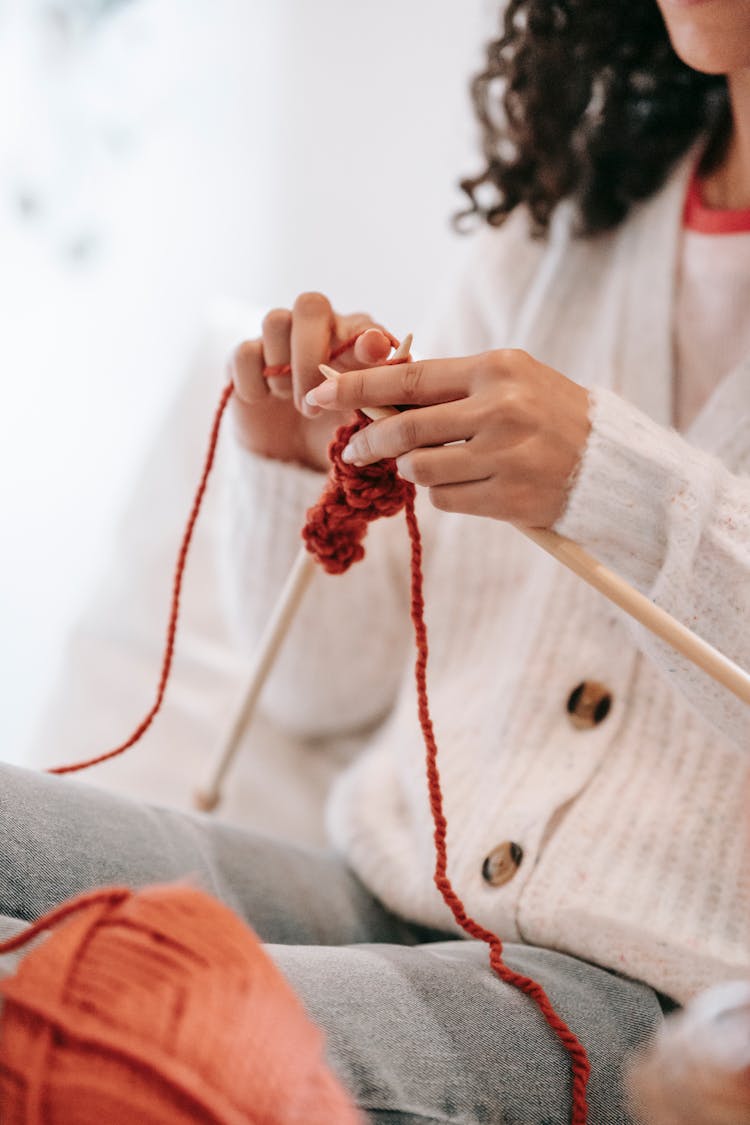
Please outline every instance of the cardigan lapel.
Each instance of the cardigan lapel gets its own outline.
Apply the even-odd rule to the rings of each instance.
[[[621,367],[619,392],[662,425],[673,426],[673,396],[676,377],[674,353],[674,328],[678,265],[684,200],[690,175],[703,147],[700,141],[681,161],[660,193],[644,205],[622,229],[623,240],[632,241],[627,258],[631,263],[621,315],[619,354]],[[750,356],[722,378],[683,435],[685,439],[709,452],[726,456],[728,463],[742,462],[750,451],[747,421],[750,410]]]
[[[545,254],[523,302],[514,327],[512,346],[522,347],[586,386],[607,386],[667,428],[672,426],[675,377],[674,324],[679,246],[681,236],[683,203],[690,175],[704,145],[701,140],[679,162],[661,190],[634,209],[620,228],[589,240],[572,236],[572,209],[563,203],[555,215]],[[719,435],[737,431],[736,418],[745,419],[750,411],[750,358],[722,380],[686,432],[685,438],[709,451],[718,452],[726,445]],[[728,438],[733,449],[738,438]]]
[[[626,398],[662,424],[671,425],[673,371],[672,320],[675,292],[675,275],[683,198],[694,156],[692,152],[678,166],[661,190],[634,210],[619,228],[589,239],[573,236],[573,209],[564,203],[555,212],[545,254],[527,293],[516,321],[513,343],[586,386],[606,386]]]
[[[620,261],[628,263],[617,340],[618,392],[661,425],[671,426],[673,417],[674,360],[673,331],[679,245],[682,223],[683,202],[696,152],[695,147],[680,162],[662,189],[652,198],[639,206],[622,227],[621,237],[628,251]]]
[[[750,471],[750,355],[723,377],[683,435],[691,444],[721,457],[729,468],[735,470]]]

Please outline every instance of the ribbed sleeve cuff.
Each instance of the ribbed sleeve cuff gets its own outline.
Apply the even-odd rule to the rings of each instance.
[[[275,460],[254,454],[234,441],[228,451],[229,467],[235,520],[246,520],[254,525],[267,520],[278,528],[288,526],[299,534],[307,509],[318,501],[326,482],[326,474],[312,470],[295,463]]]
[[[649,590],[670,553],[679,552],[683,565],[693,556],[702,530],[710,515],[715,495],[717,467],[713,459],[687,443],[673,430],[659,425],[637,408],[605,388],[594,388],[590,393],[590,434],[579,469],[571,488],[565,510],[552,529],[584,546],[601,561],[644,590]]]

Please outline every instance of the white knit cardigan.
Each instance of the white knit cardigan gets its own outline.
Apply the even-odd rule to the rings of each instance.
[[[504,522],[436,512],[423,494],[418,501],[426,540],[425,595],[430,641],[429,683],[449,829],[449,872],[470,913],[504,938],[561,950],[647,982],[681,1002],[718,979],[750,975],[750,709],[655,639]],[[561,207],[547,242],[531,240],[520,212],[503,229],[477,235],[464,274],[442,313],[427,354],[468,354],[494,347],[519,346],[590,388],[592,433],[557,531],[577,541],[742,666],[750,669],[750,361],[727,375],[684,437],[670,428],[673,389],[672,314],[681,208],[690,161],[684,161],[658,195],[636,209],[618,230],[586,241],[571,237],[569,211]],[[318,575],[264,695],[264,708],[281,726],[320,737],[372,725],[366,748],[335,786],[328,809],[329,836],[367,885],[393,910],[422,923],[453,930],[452,921],[432,883],[433,843],[413,685],[406,530],[398,516],[371,529],[367,558],[342,577]],[[228,470],[222,563],[228,612],[243,646],[253,646],[297,549],[304,512],[320,493],[323,477],[296,466],[258,459],[236,447]],[[603,683],[613,698],[607,718],[588,730],[573,727],[566,705],[572,689],[585,680]],[[500,843],[513,841],[524,853],[516,875],[500,887],[484,881],[483,861]]]

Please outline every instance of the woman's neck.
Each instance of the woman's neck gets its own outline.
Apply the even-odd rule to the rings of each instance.
[[[725,210],[737,210],[750,207],[750,71],[744,70],[728,77],[732,119],[732,132],[723,161],[707,175],[702,186],[703,198],[710,207]]]

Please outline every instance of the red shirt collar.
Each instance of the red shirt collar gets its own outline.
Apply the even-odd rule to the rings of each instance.
[[[742,209],[728,210],[711,208],[704,202],[701,182],[696,168],[692,174],[687,193],[683,213],[683,224],[686,229],[706,234],[714,235],[750,232],[750,207]]]

